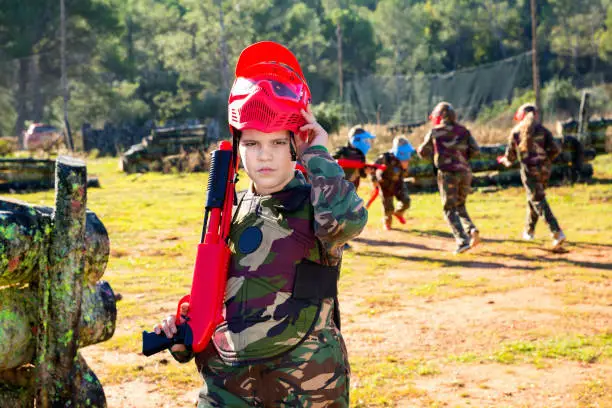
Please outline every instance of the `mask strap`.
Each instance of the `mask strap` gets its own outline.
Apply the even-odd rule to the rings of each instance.
[[[291,132],[290,139],[290,145],[291,161],[297,161],[297,152],[295,146],[295,140],[293,132]]]

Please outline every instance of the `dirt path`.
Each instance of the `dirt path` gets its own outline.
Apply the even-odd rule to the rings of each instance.
[[[491,240],[476,250],[482,256],[461,258],[448,254],[453,242],[446,237],[426,237],[400,231],[384,236],[372,227],[352,244],[354,254],[376,253],[378,257],[395,260],[392,266],[380,270],[373,279],[352,279],[350,288],[344,288],[341,295],[343,330],[351,358],[380,358],[392,356],[400,361],[418,359],[432,364],[436,372],[404,379],[420,392],[414,397],[400,398],[395,407],[443,406],[578,407],[580,389],[590,382],[612,378],[612,365],[605,362],[582,362],[570,359],[550,359],[540,365],[519,361],[504,364],[487,356],[499,351],[501,344],[561,337],[573,333],[584,336],[596,336],[612,329],[612,308],[610,280],[611,247],[604,245],[574,244],[569,253],[558,255],[541,249],[537,244],[510,254],[497,251],[498,242]],[[163,394],[164,381],[152,381],[146,372],[128,382],[105,386],[109,407],[191,407],[197,397],[197,388],[178,391],[178,397],[170,401]],[[143,357],[135,353],[129,355],[102,351],[99,347],[89,347],[84,353],[94,370],[104,379],[107,364],[131,362],[141,365]],[[588,289],[592,297],[583,302],[567,302],[568,285]],[[568,276],[576,269],[594,278],[577,281]],[[354,372],[351,386],[357,390],[365,380]],[[386,299],[366,300],[373,293],[383,293]],[[558,270],[543,267],[547,261],[560,265]],[[118,327],[116,335],[126,334],[133,328]],[[432,268],[414,267],[423,261],[432,263]],[[184,366],[184,372],[193,370],[192,366]],[[160,363],[159,369],[163,371],[166,364]],[[559,273],[558,277],[551,277],[549,273]],[[165,304],[151,306],[163,309]]]

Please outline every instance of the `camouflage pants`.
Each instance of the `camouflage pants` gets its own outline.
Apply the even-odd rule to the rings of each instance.
[[[242,366],[229,366],[223,362],[212,345],[198,355],[198,367],[204,379],[204,385],[200,392],[198,408],[217,407],[233,408],[238,407],[332,407],[343,408],[349,406],[349,384],[350,372],[345,345],[339,330],[335,326],[314,331],[298,347],[282,356],[266,362]]]
[[[543,216],[552,234],[560,231],[559,225],[546,199],[545,191],[550,175],[550,169],[546,167],[537,168],[531,167],[524,167],[520,169],[522,182],[526,190],[528,203],[527,208],[527,214],[525,226],[526,230],[532,233],[534,232],[538,219]]]
[[[410,208],[411,202],[407,187],[403,182],[401,184],[389,189],[383,188],[382,191],[382,199],[384,211],[384,222],[390,222],[394,213],[402,216],[406,210]],[[394,198],[398,200],[397,207],[394,203]]]
[[[450,172],[438,171],[437,177],[438,185],[441,196],[445,218],[450,226],[457,243],[461,244],[465,244],[469,243],[470,238],[468,234],[473,230],[478,230],[468,215],[465,204],[467,197],[471,190],[472,173],[468,172]]]

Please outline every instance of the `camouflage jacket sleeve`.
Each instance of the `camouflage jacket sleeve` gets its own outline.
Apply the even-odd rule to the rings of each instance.
[[[322,146],[313,146],[306,149],[302,154],[301,160],[307,170],[309,182],[312,186],[311,199],[314,210],[314,232],[329,253],[333,253],[346,242],[359,234],[367,223],[367,212],[362,199],[358,196],[352,183],[344,179],[344,173],[339,165],[329,154],[326,148]]]
[[[469,160],[480,155],[480,149],[478,144],[474,137],[473,137],[469,131],[468,132],[468,145],[467,156],[468,160]]]
[[[509,137],[505,154],[505,156],[512,164],[517,158],[517,148],[515,139],[514,134],[514,132],[512,132]]]
[[[422,144],[418,147],[417,152],[418,154],[422,159],[426,159],[433,160],[433,144],[432,133],[434,133],[430,130],[426,135]]]
[[[551,162],[562,152],[561,148],[555,140],[551,132],[547,129],[545,129],[546,147],[546,151],[548,158]]]

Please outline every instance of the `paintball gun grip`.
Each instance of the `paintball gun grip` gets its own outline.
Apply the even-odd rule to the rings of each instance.
[[[168,339],[163,332],[158,335],[154,332],[149,332],[143,331],[142,336],[142,353],[146,356],[150,356],[166,349],[168,349],[175,344],[192,344],[192,337],[191,328],[185,323],[177,326],[177,332],[174,337]]]

